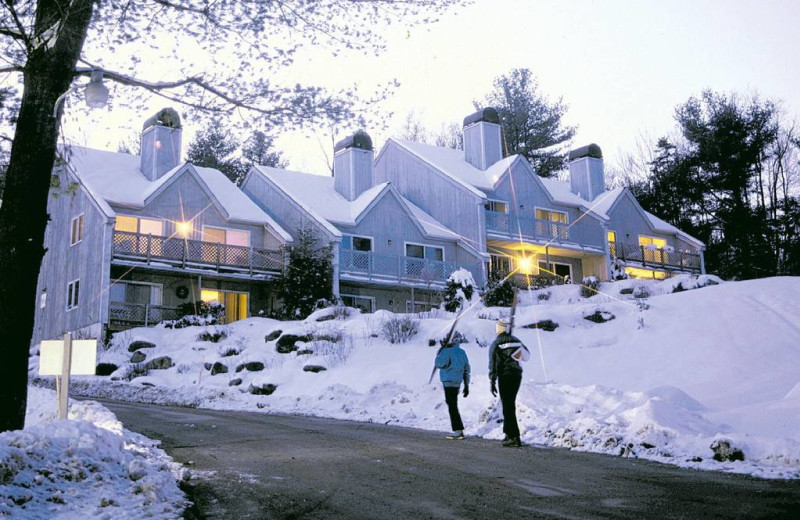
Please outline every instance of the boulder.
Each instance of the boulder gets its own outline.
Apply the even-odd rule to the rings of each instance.
[[[312,337],[310,335],[300,336],[289,334],[285,334],[278,339],[276,345],[276,349],[278,353],[287,354],[297,350],[295,343],[299,341],[306,342],[311,341]]]
[[[236,369],[236,373],[240,372],[245,369],[252,372],[255,371],[262,371],[264,368],[264,364],[260,362],[247,362],[249,363],[240,364]]]
[[[524,328],[535,329],[539,329],[547,331],[553,331],[560,326],[559,324],[549,319],[545,319],[538,322],[522,326]]]
[[[276,390],[277,386],[273,384],[267,384],[258,386],[251,384],[249,388],[248,387],[248,392],[254,395],[271,395]]]
[[[238,386],[242,384],[242,379],[240,378],[234,378],[236,379],[232,379],[229,383],[229,386]]]
[[[133,352],[140,349],[151,348],[155,348],[156,346],[155,344],[145,341],[134,341],[129,345],[128,350],[129,352]]]
[[[163,357],[156,358],[148,362],[144,367],[148,370],[159,370],[168,369],[175,365],[172,360],[169,356],[161,356]]]
[[[316,373],[328,370],[325,367],[317,365],[307,365],[303,367],[303,371],[308,372]]]
[[[135,351],[131,357],[130,360],[131,363],[139,363],[145,360],[146,358],[146,354],[140,351]]]
[[[96,370],[95,374],[99,376],[109,376],[119,368],[117,365],[110,363],[100,363],[96,366]]]
[[[282,334],[282,330],[278,329],[274,331],[273,331],[265,337],[265,342],[268,342],[273,341],[278,338]]]
[[[584,317],[584,319],[591,321],[595,323],[604,323],[615,319],[615,315],[609,312],[596,310],[593,314]]]
[[[212,367],[210,372],[212,376],[215,375],[222,373],[223,374],[228,372],[228,367],[220,362],[215,362]]]

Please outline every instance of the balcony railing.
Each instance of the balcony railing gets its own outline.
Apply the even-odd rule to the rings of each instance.
[[[641,263],[643,267],[652,267],[666,269],[671,269],[694,272],[701,272],[701,259],[699,254],[680,251],[671,251],[664,249],[654,249],[636,244],[628,244],[620,242],[610,242],[609,245],[611,255],[624,261]]]
[[[435,261],[413,257],[381,255],[365,251],[345,250],[340,250],[339,259],[339,269],[341,274],[345,274],[362,276],[372,280],[422,282],[427,283],[444,284],[451,273],[460,267],[453,263],[441,261]]]
[[[246,272],[250,274],[257,273],[269,273],[274,274],[282,272],[284,264],[284,254],[279,251],[258,249],[247,247],[185,239],[174,237],[166,237],[119,231],[114,231],[113,256],[117,259],[143,261],[147,263],[157,262],[185,268],[189,267],[212,268],[218,271],[222,270]]]
[[[178,319],[178,311],[176,308],[150,304],[140,304],[120,302],[111,302],[109,306],[109,322],[111,326],[121,327],[140,326],[151,326],[159,323],[165,320],[171,320]]]
[[[500,233],[511,236],[518,236],[521,234],[525,238],[530,238],[539,240],[556,241],[570,241],[570,231],[569,224],[534,218],[519,217],[506,213],[490,211],[486,211],[486,223],[487,231]]]

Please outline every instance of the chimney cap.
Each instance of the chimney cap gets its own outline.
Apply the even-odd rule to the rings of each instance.
[[[486,107],[466,117],[463,121],[463,128],[478,122],[483,121],[496,124],[500,124],[500,119],[496,110],[491,107]]]
[[[151,117],[146,120],[143,126],[143,130],[145,130],[152,126],[156,126],[157,125],[172,128],[181,128],[180,116],[176,110],[168,107],[161,110]]]
[[[336,143],[334,147],[334,153],[348,148],[356,148],[371,151],[373,148],[372,140],[365,130],[357,130],[354,134],[343,139]]]
[[[568,161],[572,161],[580,158],[587,157],[602,159],[603,157],[601,148],[596,144],[593,143],[588,145],[575,149],[569,152],[568,157]]]

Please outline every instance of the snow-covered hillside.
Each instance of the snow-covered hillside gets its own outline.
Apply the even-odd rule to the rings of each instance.
[[[515,332],[532,350],[517,403],[523,442],[658,460],[687,467],[728,471],[772,478],[800,478],[800,283],[800,277],[713,284],[717,278],[683,276],[661,282],[627,281],[602,284],[597,295],[584,299],[577,284],[524,293],[517,313]],[[439,380],[428,383],[436,348],[428,342],[444,336],[454,316],[444,312],[419,321],[419,331],[408,343],[390,344],[382,334],[386,321],[399,317],[388,312],[332,318],[332,309],[323,310],[304,320],[290,323],[254,317],[225,327],[143,328],[117,334],[110,349],[100,353],[100,361],[120,367],[110,377],[76,378],[72,387],[83,394],[153,402],[190,403],[203,407],[305,414],[448,431],[449,421]],[[502,438],[498,401],[489,394],[486,345],[494,338],[494,319],[509,310],[476,305],[460,320],[458,329],[470,340],[463,346],[471,361],[473,380],[470,397],[459,401],[467,433],[491,439]],[[287,334],[306,336],[283,354],[277,348]],[[525,327],[546,320],[558,325],[554,330]],[[207,340],[216,332],[225,334],[215,342]]]

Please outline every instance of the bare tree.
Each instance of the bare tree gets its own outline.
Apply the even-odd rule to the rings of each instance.
[[[8,0],[0,8],[0,45],[3,57],[0,72],[15,75],[11,83],[22,96],[13,105],[15,123],[0,221],[0,276],[5,281],[0,286],[0,334],[3,338],[0,378],[0,431],[21,428],[25,417],[28,349],[33,327],[36,282],[44,250],[43,239],[48,217],[46,209],[48,187],[56,155],[61,109],[53,109],[78,79],[99,71],[119,86],[116,93],[149,93],[194,109],[218,115],[241,109],[257,113],[272,126],[345,119],[352,117],[354,92],[330,93],[315,85],[280,85],[273,80],[277,72],[291,65],[298,49],[304,44],[327,45],[331,50],[354,49],[378,54],[385,47],[379,31],[384,24],[400,17],[411,23],[427,23],[450,7],[470,0],[409,0],[395,3],[385,0],[158,0],[74,0],[67,2],[48,0]]]

